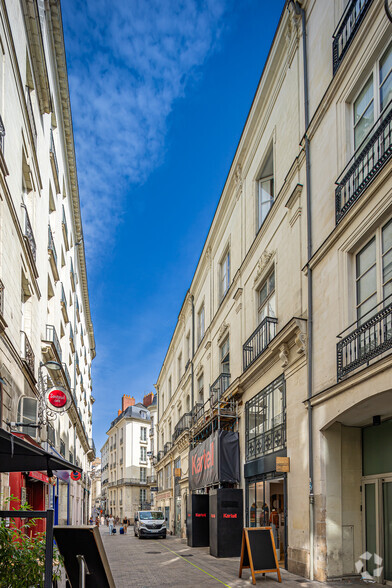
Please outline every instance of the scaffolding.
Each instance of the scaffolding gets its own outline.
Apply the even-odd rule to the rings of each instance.
[[[218,430],[238,431],[238,401],[233,399],[228,400],[220,396],[217,397],[213,395],[203,404],[199,402],[195,404],[191,412],[190,445],[191,449],[209,437],[214,432]]]

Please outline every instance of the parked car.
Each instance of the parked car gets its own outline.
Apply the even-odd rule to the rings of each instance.
[[[143,537],[157,537],[166,538],[166,522],[163,513],[159,511],[136,511],[134,519],[134,535],[139,537],[140,540]]]

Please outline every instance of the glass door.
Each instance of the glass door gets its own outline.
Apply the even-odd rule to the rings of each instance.
[[[392,477],[386,477],[382,477],[371,479],[367,479],[363,481],[363,512],[364,534],[364,552],[368,552],[370,555],[369,559],[362,558],[362,562],[367,573],[379,582],[385,582],[392,583]]]
[[[366,570],[373,578],[375,567],[374,554],[379,554],[378,529],[378,520],[377,516],[378,510],[378,480],[369,480],[363,484],[363,491],[364,509],[365,513],[364,518],[364,543],[365,551],[369,552],[373,556],[368,560],[364,560],[364,566],[366,566]]]
[[[383,517],[384,561],[384,580],[392,582],[392,479],[382,480],[382,499]]]

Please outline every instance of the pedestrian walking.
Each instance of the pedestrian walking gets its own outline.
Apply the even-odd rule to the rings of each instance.
[[[113,534],[113,530],[115,522],[113,517],[112,515],[108,518],[109,534],[111,535]]]
[[[124,517],[123,522],[124,535],[125,534],[127,534],[128,521],[127,517]]]

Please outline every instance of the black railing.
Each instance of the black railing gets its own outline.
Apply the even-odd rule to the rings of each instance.
[[[22,358],[25,362],[31,373],[34,375],[35,371],[35,355],[29,340],[25,332],[21,331],[21,348]]]
[[[34,237],[32,228],[27,210],[26,206],[22,204],[23,213],[24,217],[23,226],[23,234],[26,242],[27,242],[31,252],[34,262],[36,261],[36,243]]]
[[[173,443],[182,433],[190,428],[192,423],[192,417],[191,413],[185,413],[179,420],[174,429],[174,433],[173,433],[172,437]]]
[[[210,387],[210,400],[213,406],[218,402],[222,395],[229,386],[230,384],[230,374],[226,373],[221,373],[220,375]]]
[[[163,458],[165,454],[163,450],[159,450],[161,451],[158,451],[157,456],[157,462],[158,462]]]
[[[5,129],[1,116],[0,117],[0,149],[3,154],[4,154],[4,150],[5,134]]]
[[[337,343],[337,381],[341,380],[348,374],[355,370],[386,351],[392,348],[392,303],[388,297],[389,303],[365,322],[356,328],[349,334]]]
[[[166,444],[165,442],[164,449],[164,455],[165,455],[169,452],[172,447],[172,443],[171,442],[167,442]]]
[[[33,137],[33,141],[36,148],[37,138],[37,133],[35,121],[31,99],[30,88],[26,85],[25,90],[26,102],[29,121]]]
[[[270,429],[248,439],[246,445],[246,460],[249,461],[253,460],[265,455],[284,449],[286,445],[286,433],[285,412],[283,415],[279,415],[276,420],[282,420],[283,422],[277,424]]]
[[[195,404],[192,409],[191,413],[192,421],[193,424],[196,423],[199,419],[204,413],[204,404],[202,403],[195,403]]]
[[[262,321],[243,346],[243,367],[244,371],[261,355],[276,334],[276,330],[277,318],[267,316]]]
[[[343,59],[345,54],[349,47],[367,11],[373,0],[351,0],[338,25],[333,36],[333,74],[335,74]]]
[[[48,249],[51,253],[52,252],[55,263],[56,267],[57,265],[57,255],[55,246],[51,229],[50,225],[48,225]]]
[[[46,325],[46,336],[45,334],[46,339],[44,340],[52,342],[56,350],[59,359],[62,360],[62,352],[60,344],[55,327],[52,325]]]
[[[335,195],[336,217],[337,224],[363,193],[371,182],[391,158],[392,152],[392,102],[390,102],[383,113],[379,118],[368,135],[367,142],[362,144],[336,183]]]

